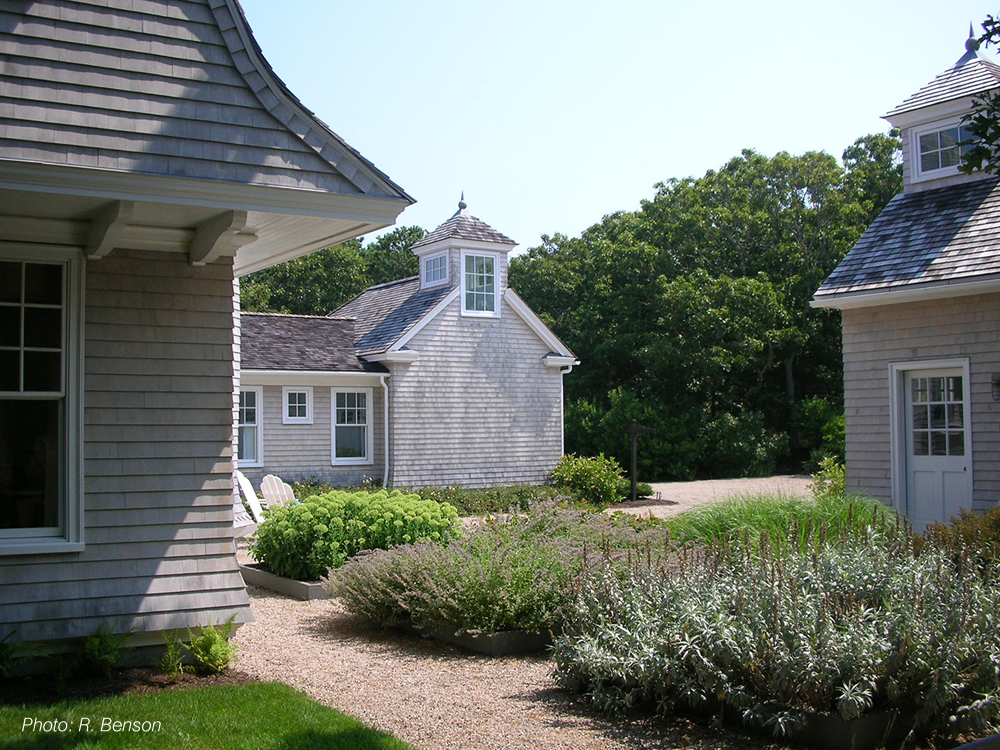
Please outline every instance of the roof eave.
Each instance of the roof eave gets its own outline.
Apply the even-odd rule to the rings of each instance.
[[[939,282],[902,285],[888,288],[884,287],[860,291],[817,293],[809,305],[815,308],[852,309],[905,303],[1000,292],[1000,274],[991,274],[990,276],[971,279],[955,279]]]

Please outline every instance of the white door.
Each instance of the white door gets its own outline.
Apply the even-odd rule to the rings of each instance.
[[[931,370],[910,370],[904,373],[904,410],[906,445],[906,513],[915,530],[919,532],[932,522],[947,522],[963,508],[970,508],[972,499],[971,434],[969,423],[968,383],[963,368]]]

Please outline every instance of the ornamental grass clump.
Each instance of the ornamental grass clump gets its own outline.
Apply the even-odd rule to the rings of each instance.
[[[360,555],[329,575],[327,586],[332,595],[338,596],[351,612],[380,627],[407,625],[434,630],[445,628],[472,633],[494,633],[506,631],[561,631],[568,607],[584,571],[606,566],[620,569],[629,559],[643,557],[652,563],[662,557],[662,550],[654,546],[663,536],[656,528],[636,521],[544,503],[527,513],[502,519],[491,519],[444,546],[425,543]]]
[[[984,568],[967,555],[925,544],[921,550],[903,527],[884,524],[803,550],[789,544],[781,555],[769,544],[753,545],[748,538],[734,538],[666,574],[655,565],[638,566],[626,577],[601,572],[582,587],[567,620],[571,625],[555,643],[556,679],[564,687],[586,693],[597,707],[612,714],[643,704],[667,714],[688,706],[741,715],[745,721],[784,734],[812,712],[835,713],[848,720],[878,710],[895,710],[912,722],[917,734],[991,733],[1000,730],[1000,567]]]
[[[319,580],[329,569],[341,566],[347,559],[363,550],[386,549],[397,545],[428,541],[442,544],[457,534],[458,513],[450,504],[424,500],[416,495],[383,490],[375,493],[338,491],[308,498],[300,503],[270,508],[250,547],[250,554],[275,574],[299,580]]]

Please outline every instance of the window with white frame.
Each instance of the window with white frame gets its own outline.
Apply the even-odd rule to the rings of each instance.
[[[917,156],[918,177],[934,177],[957,173],[963,153],[970,149],[970,145],[959,145],[963,142],[974,138],[968,128],[956,122],[944,128],[940,123],[928,129],[917,131],[915,135],[914,144]]]
[[[446,252],[428,257],[423,260],[422,271],[423,273],[422,286],[427,287],[447,283],[448,279],[448,256]]]
[[[496,255],[488,254],[462,253],[463,268],[462,281],[463,314],[491,317],[499,316],[498,291],[498,259]]]
[[[244,466],[262,466],[262,429],[263,407],[263,389],[259,387],[249,387],[240,389],[238,415],[238,462]]]
[[[82,544],[82,486],[80,425],[82,406],[79,345],[82,291],[82,271],[78,253],[34,251],[30,256],[0,247],[0,553],[28,553],[79,549]]]
[[[369,388],[357,388],[349,390],[333,389],[334,416],[333,421],[333,447],[332,464],[373,464],[372,448],[373,444],[371,419],[373,390]]]
[[[313,424],[312,387],[283,387],[283,424]]]

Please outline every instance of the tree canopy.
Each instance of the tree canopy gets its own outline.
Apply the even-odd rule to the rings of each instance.
[[[397,227],[364,246],[358,238],[248,275],[240,281],[241,309],[250,312],[270,312],[319,315],[327,315],[370,286],[412,276],[418,273],[417,257],[408,249],[427,234],[422,228],[415,226]]]
[[[961,170],[967,173],[982,171],[993,174],[1000,173],[1000,90],[984,92],[973,98],[975,106],[973,111],[962,120],[970,138],[963,142]],[[1000,44],[1000,19],[989,14],[982,25],[984,32],[978,39],[978,43],[990,46]]]
[[[762,155],[749,150],[700,178],[673,179],[656,185],[656,194],[636,211],[611,214],[573,239],[559,234],[511,261],[510,283],[583,361],[567,380],[567,449],[590,454],[603,452],[625,461],[628,449],[627,427],[632,418],[659,430],[643,444],[642,475],[652,479],[770,472],[782,457],[802,458],[822,428],[804,422],[804,415],[831,413],[814,407],[816,398],[838,406],[842,392],[839,315],[809,307],[813,294],[890,198],[902,188],[898,141],[893,134],[863,136],[844,152],[842,162],[824,153]]]

